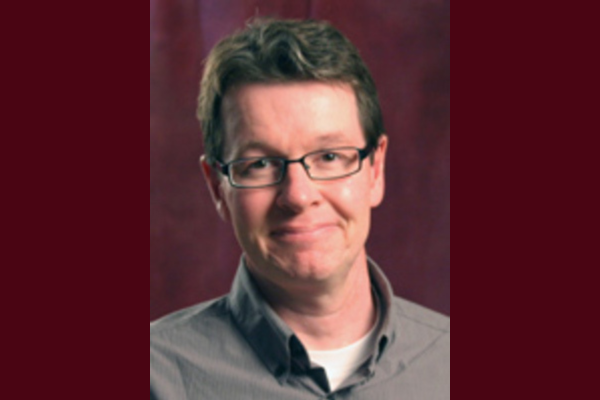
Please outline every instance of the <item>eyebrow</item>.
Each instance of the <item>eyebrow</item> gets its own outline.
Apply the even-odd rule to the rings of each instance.
[[[279,155],[282,155],[280,150],[279,150],[265,142],[258,140],[249,140],[249,141],[241,145],[236,152],[234,152],[231,159],[234,160],[244,158],[243,154],[252,150],[258,150]],[[347,143],[346,144],[347,138],[342,132],[332,132],[321,135],[316,138],[317,148],[313,150],[319,150],[323,146],[350,146],[353,144]]]
[[[324,144],[340,144],[346,141],[347,139],[346,135],[345,135],[341,132],[332,132],[319,136],[317,139],[318,142]]]
[[[242,144],[232,155],[232,161],[244,157],[243,154],[251,150],[259,150],[267,152],[276,152],[276,149],[264,142],[257,140],[252,140]]]

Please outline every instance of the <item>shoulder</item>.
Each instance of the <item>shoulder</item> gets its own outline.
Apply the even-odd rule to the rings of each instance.
[[[212,330],[217,328],[228,321],[228,304],[226,296],[218,299],[206,302],[175,312],[160,319],[150,323],[150,343],[151,347],[165,341],[169,342],[173,342],[177,339],[181,339],[191,334],[200,337],[204,335],[210,336]]]
[[[450,387],[450,319],[441,314],[401,298],[394,298],[390,314],[390,343],[386,350],[385,356],[381,360],[383,371],[391,371],[391,375],[384,374],[382,378],[382,385],[392,398],[393,394],[402,393],[412,398],[425,399],[449,399]]]
[[[221,390],[231,384],[231,375],[246,377],[252,375],[247,371],[254,371],[252,377],[260,378],[265,376],[261,362],[248,345],[247,338],[238,327],[230,308],[230,297],[224,297],[185,309],[167,316],[150,324],[150,387],[151,399],[220,398],[215,390]],[[246,391],[253,384],[248,377],[242,385]]]
[[[417,304],[395,296],[394,301],[394,307],[395,317],[406,322],[410,322],[420,329],[443,333],[450,333],[450,318],[442,314]]]
[[[150,324],[150,387],[151,399],[170,399],[187,398],[185,382],[189,380],[197,365],[207,365],[209,358],[203,354],[209,352],[213,342],[223,330],[223,325],[227,323],[227,302],[226,297],[207,302],[173,313]]]
[[[202,366],[208,365],[210,360],[216,355],[214,349],[221,347],[219,343],[229,340],[234,333],[229,315],[227,297],[223,297],[176,312],[160,319],[150,324],[150,373],[151,391],[154,390],[157,398],[184,398],[184,382],[188,379],[188,375]]]
[[[449,364],[450,352],[450,318],[444,315],[401,298],[395,298],[393,310],[394,327],[397,334],[398,348],[403,354],[407,363],[431,361],[439,366]]]

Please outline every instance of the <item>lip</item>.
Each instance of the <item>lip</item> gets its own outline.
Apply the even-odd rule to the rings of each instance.
[[[315,239],[321,236],[337,226],[336,224],[330,223],[323,223],[325,224],[307,225],[286,225],[278,227],[271,231],[271,236],[277,239],[293,241],[299,241]]]

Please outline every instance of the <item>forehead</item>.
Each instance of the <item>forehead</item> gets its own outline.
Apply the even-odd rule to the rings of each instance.
[[[364,137],[360,123],[355,93],[350,85],[339,83],[299,82],[297,83],[249,84],[236,88],[226,94],[222,108],[225,134],[225,157],[234,157],[239,156],[249,149],[260,148],[285,153],[300,151],[310,151],[321,146],[352,146],[363,147]]]

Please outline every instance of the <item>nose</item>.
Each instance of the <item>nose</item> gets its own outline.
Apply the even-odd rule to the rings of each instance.
[[[307,171],[302,163],[292,163],[288,165],[286,175],[279,186],[277,201],[278,206],[292,211],[298,213],[311,206],[318,203],[321,199],[321,195],[315,182],[309,176]]]

